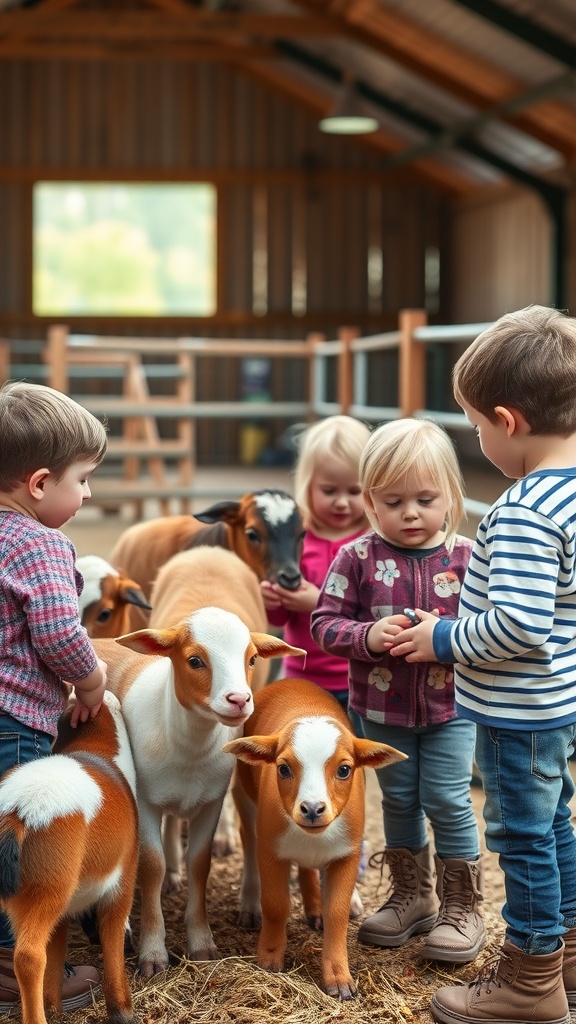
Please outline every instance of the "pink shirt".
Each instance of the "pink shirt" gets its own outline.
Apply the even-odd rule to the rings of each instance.
[[[291,613],[283,609],[268,613],[268,619],[272,625],[284,627],[284,638],[289,644],[306,649],[308,653],[306,657],[288,656],[282,660],[282,675],[287,677],[294,676],[303,677],[332,692],[348,691],[349,664],[347,659],[323,651],[312,638],[310,630],[311,613],[295,612]],[[329,567],[342,546],[363,535],[366,531],[362,530],[339,540],[328,540],[318,537],[310,528],[306,533],[303,544],[303,550],[300,566],[304,579],[320,588],[323,584]]]

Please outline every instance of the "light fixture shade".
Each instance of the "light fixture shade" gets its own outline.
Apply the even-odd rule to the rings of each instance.
[[[367,134],[378,130],[378,121],[373,117],[362,112],[359,106],[357,93],[354,81],[346,81],[331,113],[319,122],[319,128],[322,132],[336,134]]]

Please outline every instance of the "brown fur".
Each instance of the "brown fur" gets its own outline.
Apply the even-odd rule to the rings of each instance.
[[[227,744],[224,749],[239,758],[234,792],[240,815],[245,858],[239,923],[252,928],[262,921],[257,954],[259,966],[270,971],[282,971],[286,944],[286,926],[290,909],[290,863],[297,863],[305,913],[311,927],[324,929],[322,964],[324,989],[333,996],[348,1000],[356,995],[356,987],[349,971],[346,943],[350,903],[355,883],[364,826],[365,806],[364,767],[378,767],[404,759],[404,755],[390,746],[355,737],[344,711],[333,696],[307,680],[292,678],[274,682],[255,696],[255,710],[245,725],[244,736]],[[292,745],[296,719],[309,716],[329,719],[340,735],[334,753],[323,766],[329,800],[318,806],[317,821],[307,818],[308,807],[299,793],[303,768]],[[337,775],[343,765],[351,774],[345,779]],[[289,777],[283,779],[278,766],[290,769]],[[288,839],[290,859],[284,853]],[[323,872],[322,889],[317,867]],[[261,889],[261,915],[257,893]]]
[[[76,812],[53,818],[48,826],[38,829],[26,828],[16,811],[0,817],[0,844],[14,835],[19,851],[19,879],[16,891],[2,900],[16,934],[14,966],[22,997],[23,1024],[46,1024],[44,1007],[60,1011],[63,972],[67,941],[67,913],[79,887],[96,884],[120,868],[117,892],[95,905],[104,961],[103,989],[109,1018],[117,1024],[128,1024],[132,1019],[132,1001],[124,964],[124,940],[125,922],[131,907],[135,883],[138,849],[137,810],[132,790],[121,776],[80,760],[80,764],[101,789],[105,798],[95,816],[87,823],[83,814]],[[67,714],[62,721],[56,751],[68,755],[85,752],[101,755],[108,763],[118,751],[115,724],[105,703],[96,718],[71,730]]]

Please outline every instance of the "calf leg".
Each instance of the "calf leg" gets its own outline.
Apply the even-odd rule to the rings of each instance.
[[[188,896],[186,915],[187,941],[187,955],[190,960],[211,960],[219,958],[207,918],[206,903],[206,887],[211,864],[212,843],[221,808],[221,800],[202,805],[200,812],[193,818],[193,827],[189,827],[187,854]]]
[[[262,926],[259,938],[257,953],[258,965],[264,969],[275,972],[282,971],[287,941],[286,936],[286,926],[290,910],[290,862],[271,859],[269,851],[259,851],[259,867],[262,886]]]
[[[168,954],[165,944],[165,929],[161,903],[162,884],[165,872],[165,861],[162,848],[161,835],[161,815],[141,800],[140,809],[140,846],[138,874],[141,893],[141,913],[139,955],[139,972],[145,979],[167,969],[169,964]]]
[[[131,905],[135,879],[129,877],[124,879],[123,892],[111,904],[101,903],[98,908],[98,919],[104,964],[103,989],[108,1017],[111,1024],[128,1024],[133,1020],[132,999],[125,968],[124,951],[125,921]]]
[[[320,885],[320,876],[318,870],[309,868],[299,867],[298,872],[298,877],[300,889],[302,896],[305,916],[308,924],[313,930],[321,930],[323,926],[322,917],[322,899]]]
[[[236,783],[233,790],[234,799],[240,818],[240,831],[243,849],[243,866],[238,920],[241,927],[251,930],[260,928],[262,920],[260,882],[257,859],[256,828],[256,806],[253,801],[249,799],[241,785]]]
[[[166,815],[163,820],[162,833],[163,848],[166,864],[166,871],[163,886],[163,893],[167,894],[180,891],[182,887],[181,876],[182,843],[181,836],[181,819],[172,815]]]
[[[351,897],[354,890],[357,871],[358,856],[354,856],[333,862],[326,867],[323,878],[323,907],[324,937],[322,959],[323,980],[325,991],[330,995],[345,1000],[356,997],[357,990],[349,970],[347,947],[347,930]]]

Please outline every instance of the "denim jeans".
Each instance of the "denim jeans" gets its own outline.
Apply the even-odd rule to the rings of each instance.
[[[52,737],[45,733],[32,729],[6,714],[0,714],[0,776],[13,767],[50,755],[53,741]],[[14,938],[7,915],[0,910],[0,947],[14,947]]]
[[[349,696],[348,689],[344,691],[330,691],[346,712],[355,734],[359,738],[364,738],[364,735],[362,727],[362,718],[354,709],[349,706]]]
[[[567,761],[576,741],[576,723],[567,726],[539,731],[504,730],[478,725],[477,730],[476,762],[482,774],[486,797],[484,810],[487,849],[498,853],[505,880],[506,901],[502,910],[508,940],[530,953],[547,953],[555,950],[564,931],[576,924],[576,838],[572,824],[569,802],[575,791]]]
[[[474,723],[458,718],[433,726],[411,728],[378,724],[363,717],[362,724],[366,738],[392,745],[408,755],[408,760],[376,770],[383,797],[384,833],[387,848],[405,847],[413,851],[421,850],[428,842],[427,818],[433,830],[436,852],[442,858],[476,859],[480,854],[479,835],[471,800],[470,787],[476,729]]]

